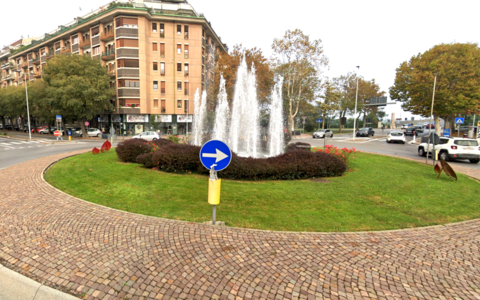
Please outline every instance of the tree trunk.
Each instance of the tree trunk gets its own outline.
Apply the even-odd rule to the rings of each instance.
[[[434,117],[435,131],[437,135],[441,136],[441,132],[440,119],[438,115],[434,115]]]
[[[87,138],[88,136],[85,125],[85,121],[82,117],[81,121],[82,137],[83,138]]]
[[[325,119],[326,115],[324,112],[322,119],[322,129],[325,129]]]
[[[2,128],[5,133],[6,131],[6,125],[5,118],[3,115],[1,118],[2,124]]]

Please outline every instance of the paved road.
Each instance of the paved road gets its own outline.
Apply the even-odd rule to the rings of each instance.
[[[371,138],[357,138],[354,142],[351,135],[341,134],[334,135],[334,139],[327,138],[327,140],[321,139],[314,139],[310,137],[300,138],[294,138],[291,142],[304,142],[309,143],[313,146],[323,147],[324,143],[333,145],[339,147],[355,148],[359,150],[373,153],[397,155],[402,157],[413,158],[418,158],[418,145],[414,144],[386,143],[387,129],[385,132],[385,136],[375,136]],[[475,169],[480,170],[480,164],[473,164],[466,160],[460,161],[449,161],[449,164],[472,168]],[[417,137],[417,140],[423,136],[428,135],[428,131]],[[411,141],[414,137],[408,136],[406,141]],[[431,158],[428,159],[431,163]]]
[[[81,142],[67,142],[59,143],[49,140],[24,141],[16,139],[9,139],[0,137],[0,169],[1,169],[23,162],[46,156],[78,150],[85,149],[92,149],[95,147],[100,148],[104,140],[89,141]]]
[[[45,167],[69,154],[61,154],[19,164],[0,171],[0,182],[10,182],[0,188],[0,263],[41,283],[86,299],[363,299],[480,299],[480,220],[408,230],[362,233],[289,233],[211,226],[195,223],[148,217],[115,210],[80,200],[60,192],[43,181],[42,175]]]

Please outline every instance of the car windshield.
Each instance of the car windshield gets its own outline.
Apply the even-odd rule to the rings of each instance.
[[[360,128],[359,131],[368,131],[368,128]]]
[[[478,146],[478,141],[474,140],[456,140],[455,139],[454,144],[461,146]]]
[[[320,133],[321,132],[325,132],[325,130],[321,129],[323,130],[319,130],[315,131]]]
[[[403,136],[403,133],[399,132],[393,132],[392,131],[391,136]]]

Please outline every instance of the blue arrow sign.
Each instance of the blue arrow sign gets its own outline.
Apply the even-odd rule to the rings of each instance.
[[[320,123],[322,122],[322,119],[316,119],[318,120],[315,122]]]
[[[231,162],[232,156],[230,148],[223,142],[218,140],[211,140],[203,145],[200,151],[200,159],[202,163],[206,168],[210,170],[213,165],[215,171],[220,171],[226,168],[229,164]]]
[[[464,122],[464,118],[455,118],[455,124],[463,124]]]
[[[443,132],[443,137],[450,137],[450,133],[451,133],[450,129],[444,129]]]

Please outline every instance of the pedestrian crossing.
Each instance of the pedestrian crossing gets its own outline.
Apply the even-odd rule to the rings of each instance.
[[[0,151],[4,151],[33,148],[43,147],[50,146],[50,144],[46,144],[39,141],[28,141],[12,140],[8,139],[0,138]]]

